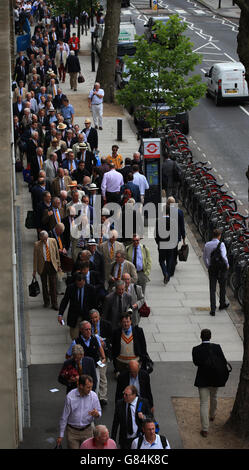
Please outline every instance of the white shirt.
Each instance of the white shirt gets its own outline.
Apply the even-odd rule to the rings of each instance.
[[[163,448],[160,437],[158,434],[156,434],[156,438],[154,442],[152,444],[148,442],[145,438],[144,436],[140,449],[163,449]],[[139,438],[137,438],[133,440],[131,447],[131,449],[137,449],[138,441]],[[166,438],[166,445],[165,449],[170,449],[170,446],[168,441]]]
[[[140,174],[139,172],[135,172],[133,175],[133,183],[137,185],[138,186],[140,190],[140,194],[143,195],[145,194],[145,190],[150,188],[147,180],[145,176]]]
[[[119,192],[121,187],[124,183],[123,176],[118,172],[114,169],[112,169],[104,174],[101,186],[102,196],[105,197],[106,193],[106,191],[111,192]]]
[[[131,438],[136,436],[138,428],[138,427],[135,420],[135,414],[138,398],[137,396],[134,401],[130,404],[131,406],[132,423],[133,429],[133,434],[131,435],[127,433],[127,438]],[[126,415],[128,412],[128,402],[126,405]]]
[[[97,93],[97,94],[102,96],[100,99],[97,95],[93,95],[93,92],[97,90],[91,90],[89,94],[89,98],[91,99],[91,104],[94,105],[98,105],[103,103],[104,91],[104,90],[100,88]]]

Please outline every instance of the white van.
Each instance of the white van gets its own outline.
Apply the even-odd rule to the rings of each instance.
[[[120,25],[118,40],[118,45],[124,43],[134,43],[135,41],[136,29],[134,24],[130,22],[121,22]],[[100,55],[102,44],[102,39],[103,39],[105,24],[100,24],[102,25],[96,25],[95,32],[94,31],[95,43],[95,48],[98,55]]]
[[[249,99],[248,92],[248,86],[247,82],[245,78],[245,68],[243,64],[239,62],[226,62],[214,64],[210,69],[209,72],[204,74],[207,78],[207,97],[211,96],[214,97],[216,106],[221,105],[223,100],[230,100],[232,99],[244,101]]]

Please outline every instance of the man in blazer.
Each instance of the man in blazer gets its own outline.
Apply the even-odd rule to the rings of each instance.
[[[55,196],[59,197],[60,196],[60,192],[63,190],[69,191],[69,186],[71,183],[72,182],[71,177],[64,174],[64,169],[62,168],[58,168],[56,177],[52,182],[52,188],[51,186],[52,195]]]
[[[127,255],[127,260],[133,263],[136,268],[138,277],[137,285],[138,283],[142,287],[143,293],[145,293],[146,285],[149,280],[149,276],[151,271],[152,262],[150,252],[148,248],[140,242],[140,238],[138,234],[134,234],[133,237],[132,244],[126,247]]]
[[[60,198],[56,197],[53,197],[52,202],[52,207],[48,209],[45,209],[42,219],[42,224],[47,226],[49,231],[53,230],[55,226],[59,223],[61,223],[63,218],[64,218],[64,208],[61,207]]]
[[[52,181],[56,178],[58,169],[58,160],[57,162],[58,156],[56,152],[50,154],[49,159],[47,159],[44,163],[44,172],[45,170],[47,180],[49,180],[52,184]]]
[[[122,276],[126,273],[130,274],[131,278],[131,281],[136,284],[136,283],[138,279],[136,269],[133,263],[125,259],[126,255],[126,251],[120,250],[118,250],[115,257],[116,261],[111,264],[111,270],[109,280],[109,284],[110,288],[112,288],[114,284],[115,281],[122,279]]]
[[[117,385],[115,397],[115,402],[122,399],[124,389],[129,385],[135,385],[138,391],[139,396],[148,400],[151,409],[151,413],[154,414],[154,409],[153,398],[151,390],[150,377],[147,371],[141,369],[137,361],[131,360],[129,363],[129,370],[124,372],[119,375],[117,381]]]
[[[112,345],[112,324],[108,321],[103,319],[100,315],[99,311],[96,309],[91,309],[89,313],[90,315],[90,320],[92,327],[92,333],[94,334],[98,334],[101,340],[102,345],[104,349],[106,357],[110,359],[112,358],[111,343]]]
[[[87,248],[91,253],[90,261],[92,262],[94,267],[93,269],[99,273],[102,279],[104,279],[105,267],[104,257],[102,253],[98,250],[97,243],[95,239],[89,239],[87,243]]]
[[[112,263],[113,263],[115,259],[115,255],[118,250],[122,250],[125,251],[125,248],[123,244],[117,241],[118,236],[118,232],[116,230],[112,230],[111,232],[110,230],[110,238],[104,242],[99,246],[99,251],[103,254],[104,258],[105,266],[105,279],[106,289],[108,286],[109,278],[111,270]]]
[[[63,81],[61,82],[64,83],[65,82],[66,70],[67,53],[66,50],[64,50],[63,46],[60,46],[60,48],[56,50],[55,59],[55,64],[58,70],[59,75],[59,79]]]
[[[214,361],[227,365],[227,361],[219,344],[210,343],[211,335],[211,331],[208,329],[203,329],[200,336],[202,341],[200,345],[193,348],[192,353],[193,361],[194,365],[198,367],[194,385],[199,388],[200,404],[200,413],[202,429],[200,433],[205,439],[208,435],[209,421],[214,421],[216,412],[218,387],[225,385],[223,376],[218,377],[216,372],[210,363],[210,358],[213,357]],[[210,411],[208,404],[210,397]]]
[[[147,349],[146,342],[144,334],[143,329],[137,326],[132,326],[132,311],[130,308],[127,312],[122,315],[121,320],[121,326],[113,330],[112,345],[112,350],[113,364],[116,372],[122,372],[128,369],[128,367],[130,360],[136,360],[140,362],[142,368],[144,368],[146,355],[147,355]]]
[[[56,283],[56,273],[61,270],[60,264],[60,260],[59,251],[57,245],[56,240],[48,237],[48,233],[45,231],[40,231],[40,240],[36,242],[34,246],[33,265],[33,278],[35,278],[37,271],[41,278],[43,298],[44,302],[44,307],[47,308],[50,306],[50,296],[53,310],[58,310],[57,300]],[[49,282],[49,288],[47,287]]]
[[[148,400],[145,399],[138,396],[137,390],[134,385],[130,385],[125,388],[123,395],[123,399],[119,400],[116,404],[112,427],[111,436],[112,440],[116,440],[118,428],[120,427],[119,436],[119,444],[121,449],[130,449],[132,441],[142,432],[142,424],[144,419],[151,416],[150,406]]]
[[[85,167],[88,171],[91,175],[92,173],[92,167],[96,165],[97,161],[95,157],[93,152],[91,152],[88,150],[88,146],[86,142],[80,142],[78,146],[79,151],[77,153],[77,159],[81,161],[81,160],[85,162]]]
[[[67,319],[67,324],[70,328],[70,333],[72,340],[76,339],[79,335],[79,325],[82,320],[89,320],[89,310],[95,306],[96,302],[96,295],[94,287],[91,285],[87,285],[85,278],[82,274],[78,273],[75,277],[75,283],[68,285],[64,296],[62,300],[59,308],[58,321],[61,325],[63,319],[63,315],[66,309],[68,304],[69,304]]]
[[[14,104],[17,100],[17,97],[20,96],[21,96],[23,101],[25,101],[26,97],[26,95],[28,91],[24,86],[24,81],[20,80],[19,82],[19,86],[15,88],[14,92],[13,93],[13,102]]]
[[[141,308],[145,301],[144,295],[141,286],[137,284],[132,283],[131,277],[129,273],[128,272],[123,274],[122,279],[125,283],[125,291],[132,296],[132,306],[133,310],[132,317],[132,322],[133,326],[134,326],[138,325],[140,321],[140,317],[139,310]]]
[[[59,383],[66,385],[67,388],[66,393],[68,393],[72,390],[77,387],[77,381],[80,375],[84,374],[85,375],[90,375],[93,380],[93,391],[97,390],[96,389],[97,383],[96,369],[95,364],[93,358],[89,357],[84,357],[84,348],[79,344],[75,344],[72,349],[72,358],[65,361],[61,370],[59,374],[58,379]],[[78,370],[79,373],[73,377],[70,376],[70,369]]]
[[[85,121],[85,128],[81,131],[86,135],[87,141],[90,145],[92,151],[97,150],[98,148],[98,134],[96,129],[91,126],[91,120],[88,118],[86,118]]]
[[[104,300],[102,318],[112,323],[112,328],[115,329],[120,326],[121,315],[125,312],[130,308],[132,308],[132,300],[131,295],[125,292],[125,284],[122,280],[116,282],[116,286],[114,291],[107,295]]]

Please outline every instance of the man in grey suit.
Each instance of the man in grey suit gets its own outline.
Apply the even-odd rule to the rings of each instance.
[[[176,198],[176,194],[178,177],[178,168],[176,162],[172,160],[170,155],[168,153],[162,165],[162,186],[165,191],[166,191],[166,195],[167,197],[172,196]]]
[[[132,301],[132,307],[133,311],[132,316],[132,325],[135,326],[139,324],[140,319],[140,315],[138,310],[141,308],[145,301],[143,292],[142,287],[138,285],[133,283],[131,277],[129,273],[124,273],[122,277],[122,279],[125,283],[125,292],[126,292],[131,295]]]
[[[51,184],[56,177],[58,168],[58,164],[57,160],[58,156],[57,153],[51,153],[49,157],[44,163],[44,169],[46,174],[46,178]]]
[[[125,292],[125,282],[121,280],[120,281],[116,281],[115,290],[106,296],[104,301],[102,318],[110,322],[111,322],[113,330],[120,326],[120,320],[122,313],[126,312],[130,308],[132,308],[132,299],[131,295]]]

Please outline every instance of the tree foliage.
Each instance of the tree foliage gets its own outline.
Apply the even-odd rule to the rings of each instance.
[[[81,11],[85,10],[90,16],[91,5],[91,1],[89,0],[50,0],[50,3],[52,7],[52,10],[55,15],[55,16],[59,15],[63,13],[67,13],[71,16],[73,17],[78,16],[79,11]],[[92,0],[93,8],[97,8],[98,4],[98,0]]]
[[[172,15],[166,25],[158,21],[155,26],[158,42],[154,42],[150,43],[146,40],[144,35],[137,37],[136,54],[133,58],[125,57],[124,61],[129,70],[130,79],[128,84],[120,91],[117,94],[117,100],[120,104],[137,109],[137,114],[144,113],[144,108],[146,108],[146,117],[154,128],[161,125],[159,121],[160,105],[160,101],[165,103],[170,108],[169,113],[174,115],[178,112],[189,110],[196,106],[200,97],[203,96],[206,90],[206,85],[201,82],[201,76],[193,73],[195,66],[202,61],[199,54],[193,53],[192,48],[193,46],[189,39],[183,34],[186,28],[186,24],[182,23],[177,15]],[[152,103],[156,104],[151,108]]]
[[[241,10],[239,26],[239,30],[237,38],[237,52],[240,60],[245,67],[246,73],[246,79],[249,85],[249,4],[248,0],[235,0],[235,3],[239,6]]]

